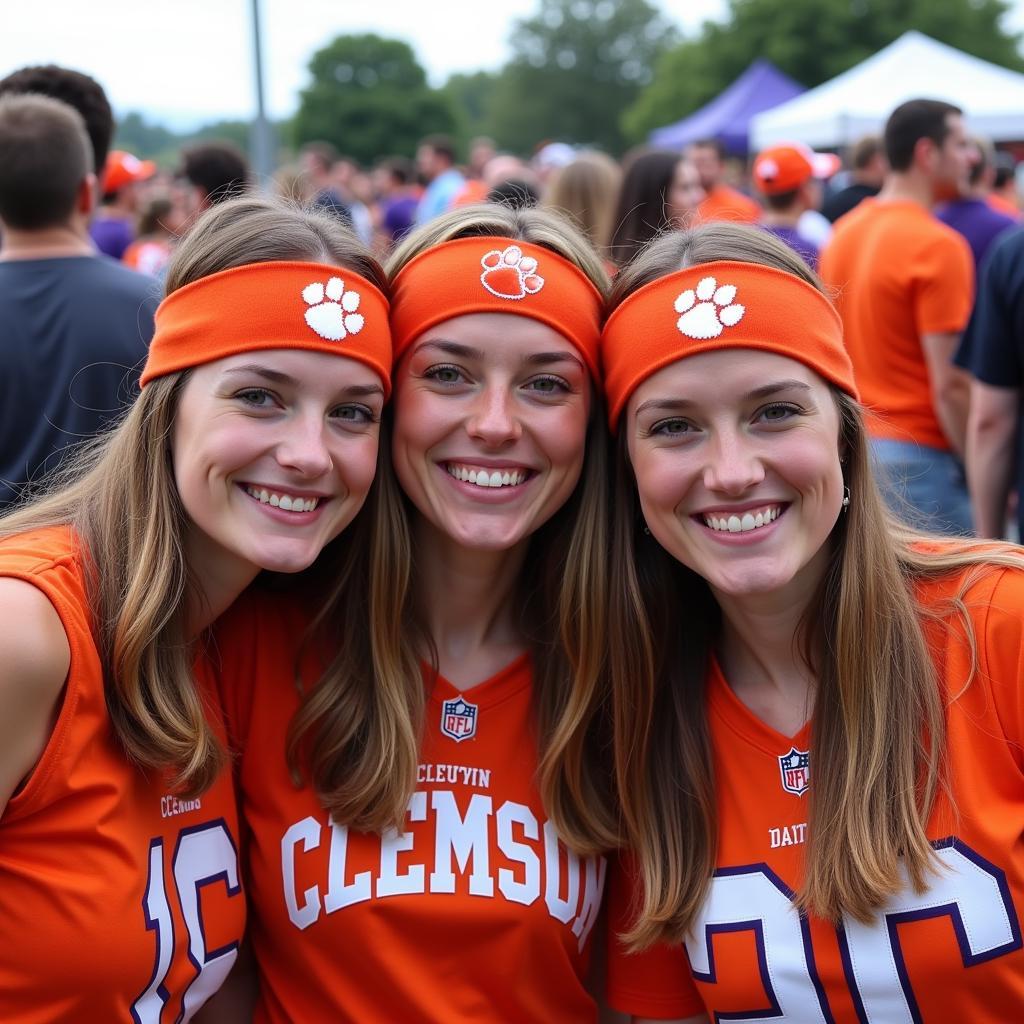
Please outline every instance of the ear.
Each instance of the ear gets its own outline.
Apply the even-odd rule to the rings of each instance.
[[[82,180],[79,187],[75,208],[76,212],[80,214],[87,219],[95,209],[97,204],[98,186],[96,174],[89,173]]]
[[[937,152],[937,148],[933,140],[927,137],[923,137],[918,139],[914,146],[913,155],[913,165],[922,170],[929,171],[933,165]]]

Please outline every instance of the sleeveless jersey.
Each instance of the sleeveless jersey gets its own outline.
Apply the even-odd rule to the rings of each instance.
[[[129,763],[112,730],[106,705],[100,660],[92,630],[81,554],[69,529],[51,528],[18,535],[0,543],[0,575],[22,579],[42,590],[59,614],[71,648],[70,668],[53,732],[36,767],[0,816],[0,1019],[7,1024],[46,1024],[73,1021],[77,1024],[171,1024],[188,1020],[220,984],[235,960],[246,917],[237,861],[237,824],[229,772],[197,799],[181,800],[163,782]]]
[[[251,913],[251,938],[261,975],[256,1022],[466,1024],[594,1021],[596,1009],[583,984],[589,958],[589,937],[600,907],[605,877],[605,858],[576,856],[565,848],[545,814],[536,787],[537,750],[532,722],[530,661],[525,656],[466,692],[425,671],[429,694],[416,788],[409,802],[404,831],[367,835],[333,822],[308,786],[296,787],[286,767],[286,730],[299,704],[293,666],[304,624],[300,615],[246,601],[218,623],[225,709],[241,752],[238,783],[247,832],[247,879]]]
[[[693,932],[683,946],[661,946],[633,956],[610,938],[609,987],[613,1006],[640,1016],[685,1017],[706,1011],[713,1020],[851,1024],[942,1024],[953,1021],[993,1024],[1024,1020],[1024,955],[1021,931],[1024,885],[1024,572],[992,568],[965,596],[977,641],[978,672],[968,686],[972,655],[959,617],[946,611],[948,599],[959,592],[962,576],[922,585],[918,594],[923,605],[941,612],[942,621],[925,623],[925,632],[947,694],[949,778],[955,811],[946,797],[939,800],[927,828],[939,866],[924,894],[907,885],[867,924],[846,918],[838,925],[797,915],[791,899],[802,878],[802,857],[807,837],[807,791],[814,784],[815,752],[809,749],[809,726],[792,737],[783,736],[755,717],[735,696],[715,665],[709,673],[707,703],[719,813],[717,865],[707,900]],[[632,878],[615,872],[611,935],[628,924]]]

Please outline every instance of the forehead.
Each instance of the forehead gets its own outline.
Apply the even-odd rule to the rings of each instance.
[[[631,412],[648,400],[684,399],[706,408],[712,408],[738,401],[755,390],[775,382],[796,381],[809,385],[815,392],[828,393],[829,385],[818,373],[799,361],[777,353],[751,349],[736,348],[706,352],[679,360],[659,370],[641,383],[631,397],[628,407]]]
[[[497,365],[510,362],[516,363],[538,353],[563,353],[568,357],[578,359],[574,346],[553,328],[530,317],[506,313],[472,313],[449,319],[430,328],[416,340],[411,350],[414,355],[438,355],[438,346],[448,342],[474,349],[483,361]]]
[[[247,368],[257,375],[256,367],[270,374],[289,378],[288,383],[311,393],[343,387],[370,387],[381,383],[378,373],[360,361],[341,354],[335,355],[324,352],[295,349],[271,349],[239,353],[196,368],[192,375],[210,379],[227,379],[245,374]]]

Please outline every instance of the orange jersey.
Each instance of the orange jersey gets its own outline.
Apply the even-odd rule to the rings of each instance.
[[[23,534],[0,542],[0,575],[19,578],[41,589],[58,612],[69,640],[71,662],[62,702],[49,743],[23,788],[13,796],[0,818],[0,1019],[7,1024],[38,1024],[73,1021],[77,1024],[171,1024],[187,1020],[220,985],[235,959],[246,919],[239,877],[235,804],[229,774],[195,800],[180,799],[161,781],[130,765],[113,732],[105,701],[103,676],[92,630],[81,556],[69,529],[53,528]]]
[[[753,199],[725,184],[718,184],[708,191],[705,197],[697,207],[697,222],[726,221],[746,223],[756,223],[760,221],[763,213],[761,206]]]
[[[807,726],[792,738],[781,735],[755,717],[735,696],[716,667],[709,676],[707,701],[719,819],[717,866],[703,911],[686,946],[662,946],[631,957],[612,940],[609,968],[611,1003],[636,1015],[684,1017],[706,1011],[715,1020],[893,1024],[962,1022],[996,1024],[1024,1020],[1024,954],[1021,937],[1024,879],[1024,572],[994,568],[966,595],[978,645],[979,672],[965,690],[972,658],[961,626],[952,616],[925,629],[949,698],[947,750],[955,813],[945,799],[937,805],[927,828],[941,868],[926,893],[903,890],[868,925],[845,919],[840,927],[796,914],[791,898],[801,881],[801,862],[807,835],[807,788],[813,784],[815,763]],[[628,922],[629,878],[615,874],[611,934]],[[922,603],[937,610],[959,591],[959,578],[921,586]]]
[[[577,857],[561,844],[541,805],[535,782],[537,754],[532,722],[532,671],[526,656],[463,693],[442,678],[427,678],[429,694],[417,781],[403,833],[367,834],[334,823],[308,787],[295,787],[286,766],[286,729],[298,706],[293,665],[303,620],[280,607],[257,610],[254,602],[231,612],[217,630],[223,661],[225,706],[241,751],[238,780],[246,825],[252,941],[261,977],[256,1022],[465,1024],[594,1021],[596,1009],[583,984],[589,958],[589,937],[600,907],[605,877],[605,859]]]
[[[958,333],[966,326],[973,304],[974,268],[969,246],[961,235],[936,219],[929,211],[912,201],[880,201],[868,198],[837,222],[832,237],[822,252],[819,271],[823,281],[837,292],[836,301],[862,401],[871,414],[868,426],[874,437],[913,442],[941,450],[951,448],[937,418],[921,340],[924,334]]]

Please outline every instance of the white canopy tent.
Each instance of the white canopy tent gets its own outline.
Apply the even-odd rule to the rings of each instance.
[[[787,102],[754,116],[751,121],[751,147],[754,151],[780,142],[799,141],[818,149],[848,145],[867,132],[880,132],[890,112],[905,100],[922,97],[946,100],[964,109],[968,130],[998,142],[1024,139],[1024,75],[967,54],[916,31],[909,31],[869,58],[831,80]]]

